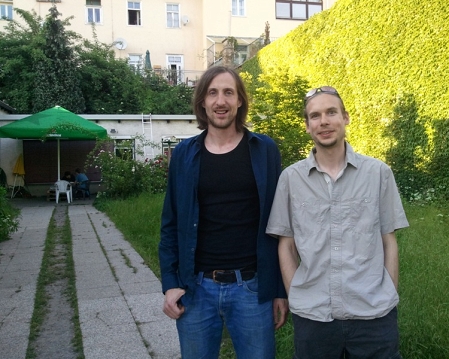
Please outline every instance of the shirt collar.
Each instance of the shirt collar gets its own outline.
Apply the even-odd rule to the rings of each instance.
[[[346,152],[345,161],[345,168],[349,164],[353,166],[356,170],[358,168],[359,162],[358,158],[357,158],[356,154],[351,146],[348,142],[345,142],[345,148]],[[311,170],[315,168],[316,170],[318,167],[314,154],[316,153],[316,148],[314,147],[307,158],[305,159],[305,163],[307,167],[309,175],[311,171]]]

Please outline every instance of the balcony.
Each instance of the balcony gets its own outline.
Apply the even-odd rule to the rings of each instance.
[[[166,79],[169,84],[174,86],[178,85],[183,84],[190,87],[195,87],[196,83],[203,73],[205,71],[185,70],[181,70],[161,68],[160,66],[155,66],[150,70],[145,70],[144,72],[157,75],[164,79]]]
[[[221,65],[238,67],[246,61],[250,59],[257,54],[257,52],[265,46],[264,37],[254,38],[215,37],[210,36],[209,35],[208,40],[214,43],[207,49],[207,59],[208,67],[215,65]]]

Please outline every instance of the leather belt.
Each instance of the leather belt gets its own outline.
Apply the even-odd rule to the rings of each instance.
[[[208,272],[204,272],[203,277],[207,278],[212,279],[217,283],[224,283],[228,284],[237,282],[236,270],[216,270]],[[252,270],[240,270],[241,276],[244,281],[254,278],[256,271]]]

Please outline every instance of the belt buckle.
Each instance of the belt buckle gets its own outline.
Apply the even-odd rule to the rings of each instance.
[[[212,278],[215,283],[223,283],[220,281],[216,280],[216,274],[218,273],[220,274],[225,273],[225,270],[214,270],[212,273]]]

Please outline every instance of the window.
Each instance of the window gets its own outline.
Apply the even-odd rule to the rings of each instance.
[[[86,22],[90,24],[93,23],[97,24],[101,24],[102,22],[102,17],[101,0],[86,0]]]
[[[235,16],[245,16],[245,0],[232,0],[232,15]]]
[[[307,20],[308,19],[315,14],[322,11],[322,0],[276,0],[276,18],[279,19]]]
[[[125,160],[128,160],[135,159],[135,144],[133,139],[115,139],[114,142],[114,152],[116,156],[116,157],[121,158]]]
[[[236,50],[234,57],[234,62],[239,65],[246,61],[248,56],[248,46],[246,45],[237,45]]]
[[[179,14],[179,4],[166,4],[167,14],[167,27],[170,28],[178,28],[180,27]]]
[[[141,70],[143,67],[143,56],[141,55],[136,55],[130,54],[129,57],[128,61],[129,65],[133,67],[137,70]]]
[[[171,156],[172,150],[181,142],[185,139],[190,137],[192,136],[186,136],[183,135],[179,136],[163,136],[161,140],[162,140],[162,153],[167,156],[170,160]]]
[[[141,13],[140,2],[136,2],[128,1],[128,25],[141,25]]]
[[[168,68],[167,79],[170,85],[176,85],[182,82],[183,82],[184,78],[182,70],[183,68],[183,55],[167,55],[167,70]]]
[[[13,19],[13,7],[12,5],[4,4],[0,3],[0,20],[8,19],[11,20]]]

